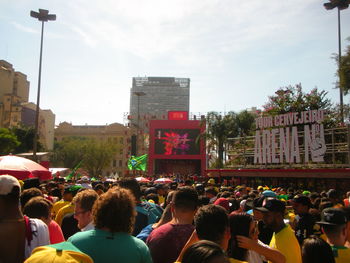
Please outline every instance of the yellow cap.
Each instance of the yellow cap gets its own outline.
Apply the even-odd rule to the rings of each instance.
[[[57,263],[94,263],[91,257],[79,251],[74,245],[69,242],[64,242],[59,244],[51,245],[56,247],[44,246],[38,247],[34,249],[31,255],[24,263],[40,263],[44,262]],[[61,246],[63,248],[57,248]]]

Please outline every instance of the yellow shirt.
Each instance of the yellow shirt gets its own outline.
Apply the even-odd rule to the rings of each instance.
[[[63,207],[69,204],[71,202],[67,201],[61,200],[53,204],[52,211],[52,215],[54,219],[58,213],[59,210]]]
[[[350,249],[345,247],[342,247],[332,246],[332,248],[334,256],[336,263],[349,263],[350,261]]]
[[[286,263],[302,263],[301,252],[300,246],[295,236],[294,232],[291,228],[290,225],[286,225],[281,231],[277,233],[273,233],[273,235],[270,243],[270,247],[278,250],[284,255],[286,259]]]
[[[61,208],[58,212],[56,216],[55,221],[61,226],[63,218],[66,214],[73,213],[75,208],[75,206],[71,203],[69,203],[69,204]]]

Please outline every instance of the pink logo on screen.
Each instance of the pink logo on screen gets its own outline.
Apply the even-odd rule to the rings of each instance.
[[[190,149],[190,145],[187,143],[191,141],[192,140],[188,138],[188,133],[186,133],[182,135],[178,133],[172,132],[169,133],[165,132],[165,137],[160,138],[164,140],[163,144],[164,144],[165,149],[165,155],[171,155],[186,154],[189,149]]]

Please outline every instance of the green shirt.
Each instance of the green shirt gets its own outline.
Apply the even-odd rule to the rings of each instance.
[[[94,261],[94,263],[114,263],[118,262],[127,263],[152,263],[151,255],[148,248],[144,242],[126,233],[112,233],[98,229],[87,231],[79,232],[69,238],[68,241],[70,242],[83,252],[90,256]]]

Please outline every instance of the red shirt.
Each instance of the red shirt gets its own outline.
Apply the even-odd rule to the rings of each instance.
[[[54,220],[51,220],[50,224],[48,226],[50,239],[50,243],[53,244],[60,243],[65,241],[61,228]]]
[[[167,223],[152,231],[150,235],[147,239],[147,244],[152,255],[153,263],[171,263],[175,262],[181,251],[184,246],[190,237],[194,230],[194,226],[190,224],[182,224],[184,225]]]

